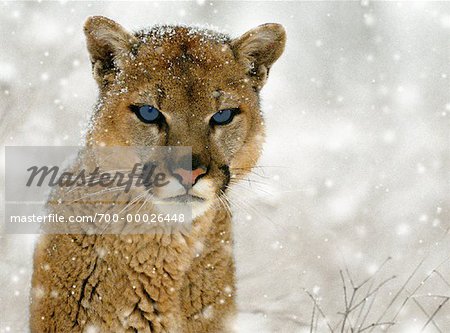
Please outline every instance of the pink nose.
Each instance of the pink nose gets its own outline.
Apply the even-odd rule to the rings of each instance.
[[[192,186],[197,180],[200,176],[206,173],[206,169],[200,167],[196,169],[191,171],[192,170],[188,170],[181,168],[177,168],[173,173],[177,175],[181,178],[181,181],[182,185],[187,186]]]

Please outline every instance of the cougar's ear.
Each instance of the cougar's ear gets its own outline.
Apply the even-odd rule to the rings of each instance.
[[[257,90],[261,89],[267,79],[269,71],[272,65],[283,53],[286,41],[286,33],[284,28],[280,24],[268,23],[257,27],[249,31],[240,37],[232,41],[231,46],[238,60],[243,63],[247,70],[248,74],[254,82],[254,86]]]
[[[125,30],[121,25],[105,17],[99,16],[94,16],[88,18],[84,26],[84,32],[86,36],[87,46],[89,52],[92,65],[93,75],[100,87],[103,87],[112,81],[117,71],[121,66],[121,60],[132,51],[137,46],[138,42],[137,38],[133,35]]]

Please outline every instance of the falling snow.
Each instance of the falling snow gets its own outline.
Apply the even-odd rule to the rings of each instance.
[[[309,332],[312,304],[308,293],[317,300],[331,322],[340,321],[344,302],[340,270],[346,269],[357,283],[374,274],[380,274],[380,279],[397,276],[379,291],[372,315],[379,315],[421,260],[426,259],[406,289],[411,290],[447,258],[450,251],[450,240],[446,233],[450,226],[450,148],[450,79],[450,4],[445,2],[383,3],[370,1],[333,3],[329,2],[214,2],[198,0],[194,2],[4,2],[0,4],[1,35],[0,72],[1,137],[4,145],[76,145],[80,143],[96,98],[96,90],[82,33],[82,24],[89,15],[107,15],[129,28],[171,37],[174,31],[168,24],[195,24],[192,33],[201,33],[205,40],[221,36],[217,41],[227,40],[228,36],[209,32],[214,25],[234,37],[261,23],[280,22],[286,27],[288,35],[287,51],[273,68],[262,98],[267,134],[263,158],[249,180],[235,187],[230,193],[235,219],[235,253],[237,258],[239,315],[235,325],[238,332]],[[26,332],[34,235],[0,235],[0,332]],[[420,332],[428,319],[415,303],[408,303],[389,332]],[[450,295],[450,287],[434,273],[424,284],[419,294]],[[433,319],[443,332],[450,331],[450,303]],[[423,297],[418,300],[430,314],[441,304],[437,298]],[[450,277],[450,267],[448,261],[438,268],[444,277]],[[386,320],[392,319],[398,307],[389,310]],[[215,309],[207,308],[201,313],[208,318]],[[145,28],[154,24],[164,24],[153,31]],[[101,256],[109,255],[107,249],[98,249]],[[98,332],[92,324],[86,333]],[[50,297],[62,296],[54,289]],[[204,244],[198,244],[197,249],[200,253]]]

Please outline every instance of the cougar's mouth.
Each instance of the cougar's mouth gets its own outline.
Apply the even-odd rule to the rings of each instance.
[[[205,199],[194,195],[189,194],[185,194],[183,195],[179,195],[163,199],[165,200],[163,201],[174,201],[182,203],[192,203],[196,202],[196,203],[205,201]]]

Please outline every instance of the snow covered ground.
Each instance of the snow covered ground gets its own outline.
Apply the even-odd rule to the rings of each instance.
[[[78,145],[96,94],[82,32],[82,24],[88,15],[105,15],[132,29],[160,23],[212,24],[236,37],[260,23],[279,22],[286,27],[288,35],[286,52],[272,70],[269,82],[263,91],[263,106],[267,121],[268,133],[265,153],[251,180],[233,189],[240,314],[236,326],[239,332],[310,332],[330,332],[329,326],[340,332],[344,316],[346,326],[366,328],[373,323],[386,322],[373,328],[373,332],[450,332],[450,272],[450,234],[450,90],[450,2],[424,2],[212,2],[202,1],[193,2],[1,2],[0,7],[0,139],[4,145]],[[0,235],[0,332],[27,332],[28,291],[34,235]],[[352,283],[356,286],[372,276],[357,292],[351,304]],[[350,314],[345,316],[345,290]]]

